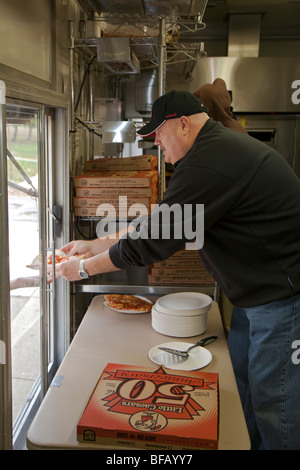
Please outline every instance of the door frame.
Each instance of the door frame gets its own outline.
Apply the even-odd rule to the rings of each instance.
[[[25,105],[38,110],[39,124],[38,130],[39,160],[39,236],[40,244],[39,251],[42,255],[43,269],[40,287],[40,341],[41,364],[40,377],[34,385],[28,398],[27,402],[14,423],[12,421],[12,398],[11,353],[9,263],[9,255],[0,261],[1,271],[0,286],[2,294],[0,308],[0,339],[4,342],[6,355],[5,364],[0,365],[0,418],[0,449],[21,449],[25,447],[27,430],[52,380],[69,344],[70,295],[69,286],[64,280],[59,281],[57,286],[47,284],[46,259],[49,249],[54,249],[55,245],[47,246],[47,239],[48,221],[53,208],[48,206],[46,187],[48,178],[47,157],[54,159],[50,168],[57,167],[56,172],[64,174],[58,183],[53,185],[53,197],[50,203],[60,204],[62,208],[62,218],[63,222],[61,233],[57,238],[60,247],[69,236],[69,186],[65,181],[69,174],[67,112],[66,108],[56,108],[32,101],[10,99],[8,104],[17,105]],[[7,164],[6,149],[6,119],[5,86],[2,95],[0,118],[0,137],[1,177],[0,183],[1,225],[1,234],[0,247],[2,253],[9,253],[8,228]],[[51,126],[53,141],[52,155],[47,155],[46,129],[48,112],[50,108],[53,121]],[[48,364],[49,338],[49,304],[52,312],[54,343],[53,356]],[[56,173],[51,178],[56,180]]]
[[[2,351],[4,356],[0,365],[0,414],[3,418],[0,421],[0,449],[12,449],[12,388],[11,365],[11,326],[10,303],[10,287],[9,264],[9,250],[8,229],[8,202],[7,179],[6,132],[6,88],[4,82],[0,80],[0,234],[0,252],[8,256],[2,256],[0,267],[0,339],[3,346]]]

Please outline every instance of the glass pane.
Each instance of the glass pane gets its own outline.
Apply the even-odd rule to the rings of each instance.
[[[40,371],[40,281],[39,271],[28,267],[37,262],[39,255],[39,233],[38,200],[34,191],[38,189],[39,156],[38,151],[38,122],[39,110],[31,108],[9,105],[7,109],[8,185],[9,223],[9,248],[11,291],[11,316],[13,403],[13,422],[17,418],[24,405],[28,404],[31,389],[39,377]]]

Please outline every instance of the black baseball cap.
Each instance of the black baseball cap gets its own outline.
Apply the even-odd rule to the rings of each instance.
[[[152,109],[150,121],[137,132],[140,136],[147,137],[151,135],[167,120],[181,117],[182,116],[188,116],[204,112],[208,112],[208,108],[202,104],[200,100],[194,95],[185,91],[178,91],[174,90],[161,96],[154,101]]]

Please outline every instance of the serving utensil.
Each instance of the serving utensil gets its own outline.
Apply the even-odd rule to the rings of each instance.
[[[208,344],[216,340],[218,336],[210,336],[200,340],[195,344],[191,345],[188,349],[184,351],[176,349],[169,348],[163,347],[159,347],[159,349],[171,354],[182,357],[187,358],[189,357],[189,351],[190,351],[194,348],[200,346],[204,347],[203,346]]]

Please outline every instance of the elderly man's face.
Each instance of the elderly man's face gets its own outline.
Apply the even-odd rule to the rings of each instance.
[[[186,151],[185,145],[185,141],[183,137],[182,127],[181,122],[181,118],[169,119],[156,130],[155,145],[160,145],[165,157],[165,162],[173,164],[185,155]]]

